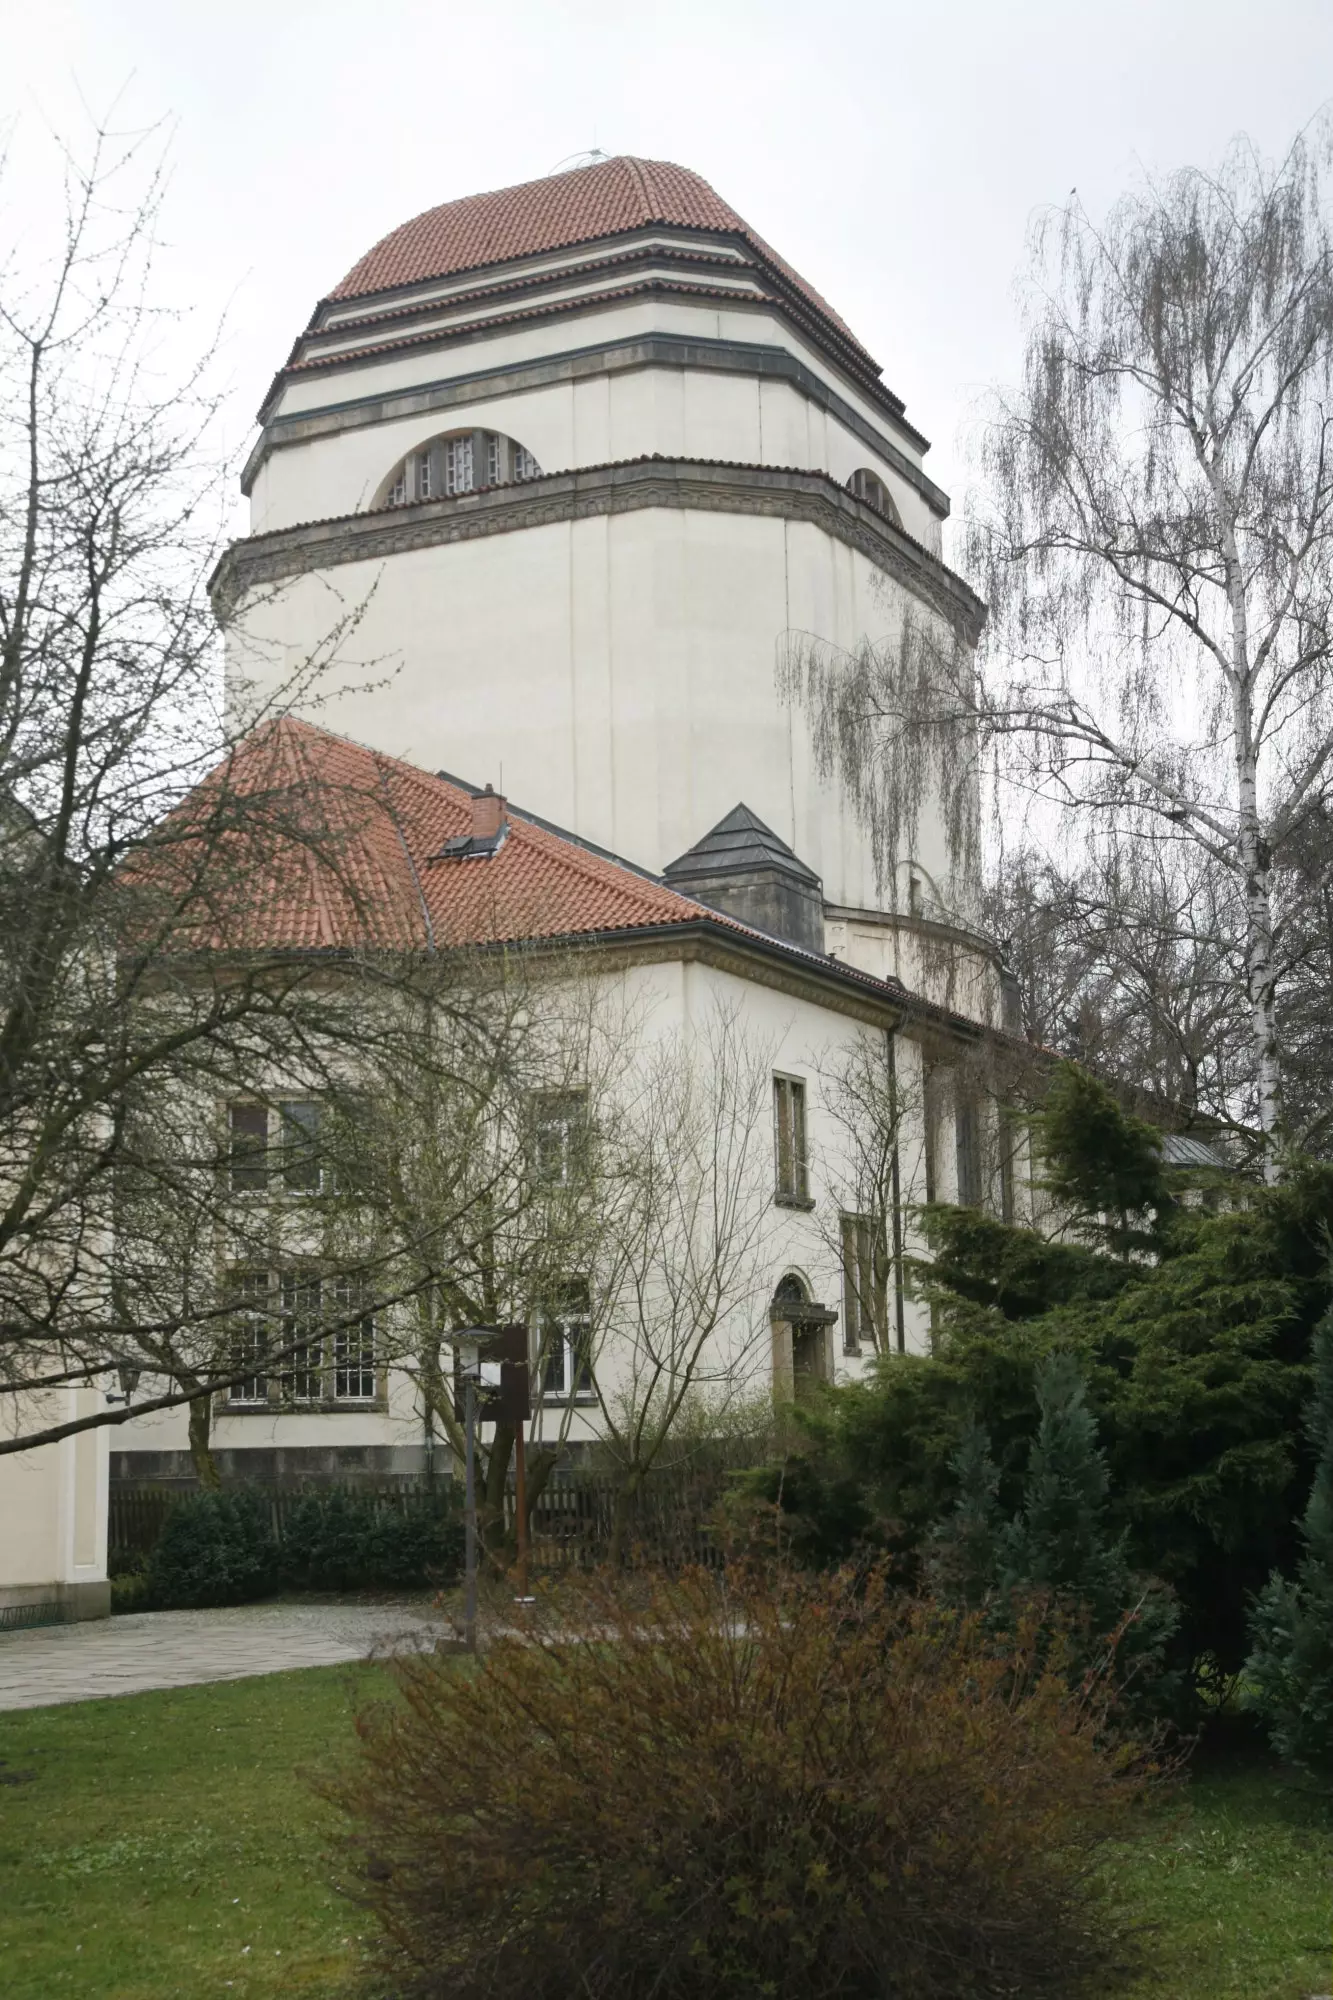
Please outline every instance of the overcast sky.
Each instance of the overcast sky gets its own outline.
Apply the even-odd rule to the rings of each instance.
[[[30,208],[41,126],[78,130],[78,93],[100,110],[121,90],[124,121],[174,120],[170,287],[207,322],[229,301],[228,369],[241,433],[312,305],[382,233],[433,203],[541,175],[591,147],[675,160],[698,170],[831,301],[879,361],[912,420],[934,443],[928,469],[958,494],[963,432],[984,386],[1013,376],[1018,348],[1014,284],[1031,215],[1077,188],[1092,210],[1103,209],[1139,170],[1212,163],[1238,131],[1275,153],[1333,92],[1332,0],[1121,0],[1121,5],[957,0],[950,6],[843,0],[676,0],[669,6],[518,0],[486,7],[404,0],[1,0],[0,118],[17,123],[6,228]]]

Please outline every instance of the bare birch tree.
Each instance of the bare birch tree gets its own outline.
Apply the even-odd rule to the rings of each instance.
[[[1003,782],[1097,826],[1153,825],[1161,838],[1192,843],[1231,879],[1240,911],[1252,1090],[1268,1176],[1277,1176],[1282,1148],[1280,958],[1275,946],[1275,875],[1328,806],[1333,763],[1333,496],[1328,403],[1333,379],[1333,263],[1325,196],[1331,122],[1321,117],[1275,168],[1240,141],[1213,175],[1192,168],[1126,196],[1097,224],[1076,199],[1035,227],[1022,386],[997,402],[981,444],[984,491],[967,524],[966,566],[992,610],[980,676],[955,621],[919,617],[849,656],[814,641],[789,649],[786,682],[808,705],[824,760],[841,771],[886,855],[904,811],[893,799],[905,772],[914,810],[925,777],[942,789],[942,820],[959,854],[970,840],[960,807],[993,751]]]
[[[1010,775],[1112,825],[1133,816],[1154,821],[1161,837],[1190,840],[1233,881],[1241,917],[1256,1109],[1270,1178],[1277,1174],[1283,1127],[1274,871],[1327,803],[1333,771],[1333,488],[1329,399],[1333,381],[1333,268],[1324,179],[1333,130],[1321,119],[1275,169],[1238,142],[1214,175],[1191,169],[1125,197],[1098,226],[1077,201],[1037,226],[1024,382],[1018,394],[999,403],[982,445],[989,499],[970,520],[969,559],[993,606],[985,725],[1008,749]]]

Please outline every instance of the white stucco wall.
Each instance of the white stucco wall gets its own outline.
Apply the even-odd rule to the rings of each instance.
[[[36,1450],[0,1456],[0,1605],[56,1601],[81,1614],[105,1612],[106,1502],[110,1439],[106,1428],[90,1430]],[[95,1413],[104,1393],[97,1387],[79,1387],[22,1399],[5,1413],[6,1436],[19,1436]]]
[[[427,767],[500,788],[517,804],[654,871],[684,852],[740,801],[750,806],[823,878],[826,900],[870,909],[882,906],[867,837],[838,791],[816,779],[806,717],[780,700],[775,682],[779,639],[791,627],[846,646],[889,629],[894,612],[871,561],[816,526],[779,518],[662,508],[544,525],[302,575],[251,599],[228,632],[232,680],[270,689],[297,675],[341,618],[358,618],[306,705],[321,724]],[[947,881],[949,864],[939,825],[927,815],[916,845],[931,876]]]
[[[763,1104],[752,1161],[765,1214],[763,1268],[752,1296],[741,1302],[736,1321],[717,1338],[743,1351],[742,1370],[752,1391],[772,1387],[768,1304],[781,1277],[793,1271],[802,1278],[812,1299],[844,1311],[837,1224],[853,1174],[842,1131],[826,1100],[825,1082],[868,1030],[837,1009],[704,963],[683,961],[647,965],[605,977],[607,1005],[635,1026],[635,1044],[619,1087],[629,1092],[660,1038],[697,1035],[701,1050],[720,1011],[734,1015],[745,1044],[762,1057],[766,1068],[806,1082],[812,1209],[806,1212],[773,1203],[772,1104]],[[420,1447],[424,1426],[411,1376],[391,1369],[388,1410],[301,1414],[272,1410],[216,1415],[212,1442],[218,1450],[320,1446]],[[903,1121],[901,1147],[904,1203],[922,1196],[919,1057],[915,1044],[901,1036],[897,1045]],[[138,1418],[117,1433],[117,1451],[186,1451],[187,1425],[183,1410]],[[599,1375],[611,1399],[631,1357],[612,1331],[606,1338],[598,1359]],[[864,1369],[870,1356],[844,1356],[840,1320],[828,1336],[829,1373],[833,1379],[847,1379]],[[910,1298],[904,1310],[908,1348],[920,1352],[928,1340],[928,1320]],[[566,1429],[571,1441],[586,1441],[597,1436],[596,1410],[577,1405]],[[548,1407],[541,1424],[547,1438],[560,1435],[561,1410]],[[894,1341],[894,1301],[889,1299],[889,1338]]]

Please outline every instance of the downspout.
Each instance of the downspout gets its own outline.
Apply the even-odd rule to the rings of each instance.
[[[890,1168],[891,1188],[896,1347],[899,1353],[905,1353],[905,1317],[903,1271],[903,1239],[901,1205],[900,1160],[896,1071],[896,1031],[889,1028],[886,1032],[886,1049],[890,1112],[893,1134]]]

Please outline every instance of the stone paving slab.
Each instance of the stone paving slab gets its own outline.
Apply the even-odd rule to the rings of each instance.
[[[451,1627],[420,1603],[353,1605],[260,1604],[217,1609],[128,1614],[105,1620],[0,1633],[0,1710],[26,1708],[247,1677],[295,1668],[354,1662],[378,1653],[428,1645],[449,1636]]]

